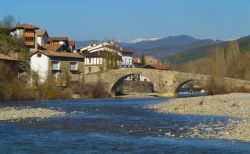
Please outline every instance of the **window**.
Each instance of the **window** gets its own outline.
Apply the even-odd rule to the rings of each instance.
[[[76,62],[70,62],[70,70],[73,71],[77,71],[78,69],[78,63]]]
[[[33,42],[34,41],[34,37],[25,37],[25,41],[29,42]]]
[[[88,67],[88,72],[91,73],[91,67]]]
[[[89,64],[91,64],[91,58],[89,58]]]
[[[59,69],[60,71],[60,62],[58,61],[52,61],[52,70],[58,71]]]
[[[41,53],[39,53],[38,52],[37,57],[41,57]]]
[[[25,32],[34,32],[34,30],[32,29],[25,29]]]

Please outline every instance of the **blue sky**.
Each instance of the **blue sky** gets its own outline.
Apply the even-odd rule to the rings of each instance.
[[[0,18],[10,14],[22,23],[31,23],[36,25],[43,29],[48,30],[50,36],[67,36],[74,40],[107,39],[114,39],[120,41],[130,41],[136,38],[151,38],[156,37],[160,38],[174,35],[187,34],[199,38],[206,38],[219,39],[223,40],[241,37],[241,36],[250,35],[250,0],[43,0],[39,1],[29,0],[6,0],[1,2],[0,9]]]

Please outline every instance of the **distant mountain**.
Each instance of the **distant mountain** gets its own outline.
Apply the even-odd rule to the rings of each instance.
[[[184,52],[177,52],[172,55],[168,56],[167,59],[168,60],[174,63],[184,63],[189,61],[194,60],[201,58],[202,58],[208,55],[210,50],[218,45],[218,46],[222,47],[226,50],[228,46],[229,41],[217,42],[215,44],[207,45],[196,48],[191,49]],[[237,40],[239,44],[239,47],[241,52],[250,52],[250,36],[245,36],[247,37],[243,37],[238,39]]]
[[[120,46],[125,47],[123,48],[128,48],[135,51],[134,56],[139,56],[143,54],[146,55],[151,55],[161,59],[163,59],[170,55],[171,55],[177,52],[182,52],[204,46],[209,45],[216,44],[214,43],[218,42],[210,39],[197,39],[193,37],[186,35],[180,35],[178,36],[171,36],[161,39],[155,38],[146,40],[144,39],[140,39],[133,42],[135,43],[118,42]],[[97,40],[94,40],[90,41],[81,41],[77,42],[77,47],[81,47],[88,44],[98,42]]]

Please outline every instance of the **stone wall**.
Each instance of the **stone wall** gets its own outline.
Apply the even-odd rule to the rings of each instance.
[[[153,84],[152,82],[148,82],[134,81],[124,80],[118,87],[117,89],[117,93],[124,94],[141,93],[153,93]]]

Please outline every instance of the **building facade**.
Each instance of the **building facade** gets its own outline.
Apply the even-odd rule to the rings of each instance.
[[[36,36],[36,44],[39,46],[45,46],[43,45],[48,44],[49,36],[47,32],[48,31],[38,29],[38,31],[37,29],[35,34]]]
[[[30,59],[30,64],[31,70],[37,72],[40,78],[40,82],[42,83],[46,81],[47,77],[50,75],[54,77],[60,86],[65,86],[67,82],[68,79],[70,79],[70,82],[79,81],[81,81],[83,77],[84,73],[84,57],[76,53],[73,53],[65,51],[59,51],[55,52],[55,51],[54,51],[43,50],[33,53]]]
[[[32,50],[33,48],[33,51],[36,47],[36,31],[37,29],[38,31],[39,27],[29,24],[17,24],[15,28],[12,29],[11,35],[17,38],[23,39],[24,43],[24,45],[28,48]]]
[[[85,63],[85,72],[86,74],[91,73],[108,70],[113,69],[118,69],[122,67],[122,55],[121,51],[122,49],[113,42],[102,42],[98,44],[92,44],[88,46],[81,48],[80,48],[79,52],[86,58]]]

